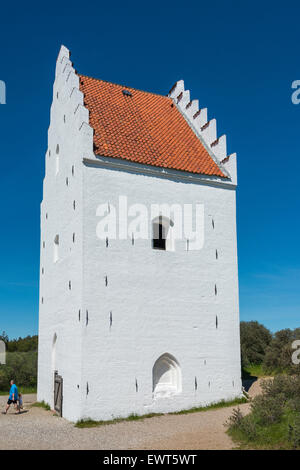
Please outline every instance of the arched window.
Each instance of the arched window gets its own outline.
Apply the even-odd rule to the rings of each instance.
[[[175,358],[169,354],[165,353],[155,362],[152,373],[153,375],[153,391],[154,397],[168,397],[177,394],[181,392],[181,372],[179,364]]]
[[[170,229],[173,225],[172,221],[166,217],[160,216],[154,219],[152,223],[152,245],[153,249],[164,250],[172,250],[173,244],[170,235]]]

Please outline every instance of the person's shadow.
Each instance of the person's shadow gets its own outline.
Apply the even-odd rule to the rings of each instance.
[[[30,411],[28,410],[21,410],[20,413],[18,412],[13,413],[16,415],[26,413]],[[8,413],[5,413],[3,410],[2,414],[4,415],[13,414],[12,412]]]

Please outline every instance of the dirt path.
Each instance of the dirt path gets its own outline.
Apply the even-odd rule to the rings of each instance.
[[[131,421],[93,428],[78,429],[64,419],[53,416],[53,413],[40,408],[30,407],[30,403],[36,400],[35,395],[24,395],[25,413],[16,416],[12,408],[7,415],[0,414],[0,449],[136,449],[159,449],[166,450],[189,449],[193,450],[212,449],[232,449],[234,445],[225,431],[224,424],[232,413],[234,407],[223,408],[185,415],[168,415],[147,419],[143,421]],[[249,390],[250,395],[259,393],[259,384],[255,383]],[[7,398],[0,395],[0,409],[4,408]],[[242,404],[240,408],[245,415],[249,410],[249,404]]]

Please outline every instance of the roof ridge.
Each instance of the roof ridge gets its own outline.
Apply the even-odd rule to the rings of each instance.
[[[77,72],[76,72],[80,78],[81,77],[82,77],[102,82],[108,83],[113,85],[122,87],[137,91],[148,94],[158,96],[164,98],[168,99],[166,100],[172,101],[172,100],[168,95],[164,95],[157,93],[132,87],[127,85],[122,84],[113,82],[106,80],[93,77],[86,75],[81,74]]]

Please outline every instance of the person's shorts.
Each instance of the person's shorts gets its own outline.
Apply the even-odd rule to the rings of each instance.
[[[9,399],[8,400],[7,404],[10,405],[13,403],[13,404],[17,404],[17,400],[13,400]]]

